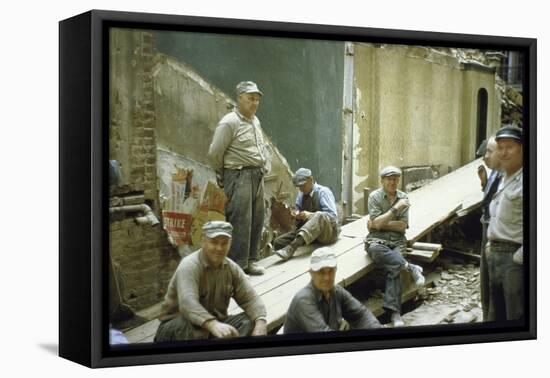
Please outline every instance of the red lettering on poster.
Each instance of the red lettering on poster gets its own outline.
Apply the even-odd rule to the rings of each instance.
[[[176,246],[179,246],[184,244],[188,244],[191,239],[190,232],[191,230],[192,216],[193,215],[189,214],[167,211],[163,211],[163,226],[166,231],[169,235]]]

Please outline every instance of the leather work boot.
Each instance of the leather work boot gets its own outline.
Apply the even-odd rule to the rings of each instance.
[[[417,265],[412,264],[408,263],[408,269],[417,287],[421,287],[423,286],[425,282],[425,278],[422,274],[423,268]]]
[[[287,245],[287,246],[281,249],[275,251],[275,254],[280,257],[283,261],[287,261],[288,260],[292,257],[295,252],[296,249],[291,246],[292,245]]]
[[[251,275],[263,275],[265,272],[265,268],[264,268],[256,263],[257,262],[251,262],[247,265],[249,266],[245,269],[244,270],[245,273]]]
[[[405,324],[401,317],[400,313],[398,312],[393,312],[391,316],[391,322],[393,327],[395,328],[399,327],[403,327]]]

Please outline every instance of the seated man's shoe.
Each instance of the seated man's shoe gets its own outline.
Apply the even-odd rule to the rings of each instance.
[[[405,324],[401,317],[400,313],[398,312],[393,312],[391,316],[391,322],[393,327],[395,328],[399,327],[403,327]]]
[[[412,264],[408,263],[408,269],[417,287],[421,287],[423,286],[425,282],[425,278],[422,274],[423,268],[417,265]]]
[[[247,268],[245,269],[244,270],[245,273],[249,275],[263,275],[265,272],[265,268],[264,268],[256,263],[254,262],[250,262]]]
[[[287,261],[288,260],[292,257],[295,252],[296,249],[291,246],[292,245],[287,245],[287,246],[281,249],[275,251],[275,254],[280,257],[283,261]]]

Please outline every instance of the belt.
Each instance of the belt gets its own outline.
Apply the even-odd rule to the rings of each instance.
[[[258,169],[262,169],[262,167],[252,166],[245,166],[240,169],[242,170],[247,170]]]
[[[371,244],[375,243],[379,244],[384,245],[389,248],[393,248],[392,249],[398,244],[394,243],[393,243],[387,240],[376,238],[368,238],[368,237],[363,239],[365,246],[367,249],[370,245]]]
[[[511,242],[513,241],[495,240],[490,240],[490,245],[495,246],[507,246],[517,248],[521,247],[522,245],[521,243]]]

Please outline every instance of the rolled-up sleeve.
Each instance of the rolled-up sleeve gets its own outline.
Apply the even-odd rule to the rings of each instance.
[[[265,318],[267,314],[266,308],[260,296],[256,292],[248,280],[243,271],[238,267],[232,267],[233,285],[235,289],[234,298],[236,302],[244,311],[252,321],[254,321],[261,317]]]
[[[231,142],[233,138],[233,131],[231,125],[227,123],[219,123],[215,130],[213,138],[211,143],[209,149],[207,157],[213,169],[218,173],[222,173],[224,166],[224,158],[225,152]]]
[[[320,193],[319,199],[319,203],[322,211],[329,213],[332,216],[336,219],[338,219],[338,217],[336,207],[336,202],[334,196],[331,191],[327,190],[322,190]]]
[[[375,192],[374,192],[369,195],[368,206],[368,211],[370,219],[373,220],[379,216],[382,215],[382,208],[378,197]]]
[[[176,275],[176,281],[178,297],[178,303],[180,312],[184,314],[192,323],[200,327],[207,321],[215,318],[215,316],[210,313],[201,305],[199,295],[199,280],[200,280],[198,272],[189,266],[185,266],[177,270]]]

